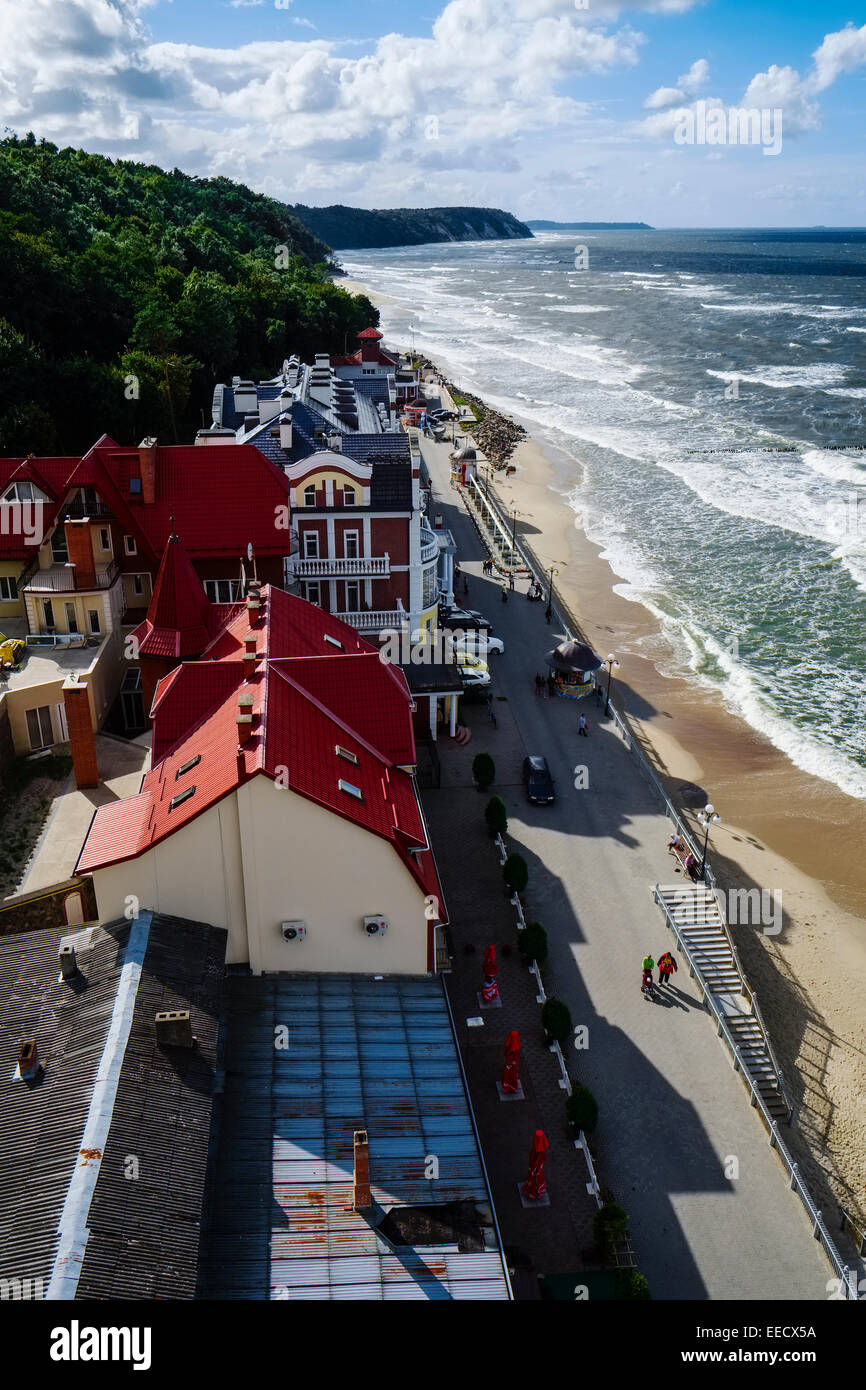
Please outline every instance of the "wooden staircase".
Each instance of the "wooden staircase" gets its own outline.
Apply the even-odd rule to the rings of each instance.
[[[782,1122],[790,1121],[791,1111],[778,1065],[754,996],[743,976],[738,957],[715,895],[704,883],[694,885],[656,885],[654,895],[690,964],[690,971],[706,994],[712,995],[733,1042],[735,1062],[751,1079],[772,1119]]]

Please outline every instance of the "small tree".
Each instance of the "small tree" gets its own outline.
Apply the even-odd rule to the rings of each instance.
[[[494,795],[487,803],[484,813],[488,828],[492,837],[506,833],[508,824],[507,817],[507,811],[504,800],[499,795]]]
[[[553,997],[547,999],[542,1009],[542,1024],[549,1041],[564,1042],[571,1034],[573,1030],[572,1018],[569,1009],[563,1002]]]
[[[528,882],[528,867],[524,858],[519,853],[513,853],[508,855],[503,867],[503,875],[506,887],[510,894],[524,892]]]
[[[616,1273],[614,1299],[619,1300],[651,1300],[652,1298],[648,1282],[645,1276],[635,1269],[619,1269]]]
[[[495,778],[495,763],[489,753],[479,752],[473,760],[472,767],[473,776],[477,784],[482,790],[486,790],[493,782]]]
[[[548,951],[548,940],[546,931],[539,922],[530,922],[525,929],[518,933],[518,948],[526,963],[536,962],[541,965],[547,957]]]
[[[608,1203],[596,1212],[593,1221],[593,1231],[596,1243],[606,1258],[612,1256],[617,1245],[627,1237],[628,1216],[624,1209],[616,1203]]]
[[[582,1131],[586,1134],[592,1133],[596,1129],[598,1118],[598,1104],[592,1092],[582,1085],[577,1085],[567,1099],[566,1106],[567,1118],[576,1131]]]

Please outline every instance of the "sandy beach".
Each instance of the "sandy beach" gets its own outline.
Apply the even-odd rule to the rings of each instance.
[[[782,929],[772,935],[748,924],[730,928],[751,985],[756,993],[794,1102],[795,1118],[790,1137],[830,1225],[834,1224],[833,1198],[862,1220],[866,1215],[866,921],[866,803],[801,770],[733,711],[711,690],[669,673],[671,653],[653,613],[613,591],[620,578],[585,534],[566,498],[569,476],[555,450],[528,437],[515,450],[516,475],[499,475],[495,488],[502,502],[525,514],[517,526],[544,565],[557,565],[556,591],[600,656],[616,653],[615,702],[624,709],[677,807],[683,805],[677,791],[684,782],[703,788],[723,820],[712,832],[710,854],[721,888],[768,889],[782,902]],[[387,335],[389,298],[343,278],[342,287],[366,295],[380,308]]]

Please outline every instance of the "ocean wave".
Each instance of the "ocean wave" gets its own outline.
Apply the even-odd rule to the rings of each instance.
[[[828,363],[815,363],[798,365],[768,366],[749,371],[723,371],[709,368],[705,369],[706,375],[729,382],[735,380],[741,383],[761,385],[773,389],[786,389],[799,388],[827,390],[845,377],[847,370],[843,365]]]

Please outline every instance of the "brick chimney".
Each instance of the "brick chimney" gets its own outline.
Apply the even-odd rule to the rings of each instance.
[[[74,674],[64,681],[62,689],[76,784],[80,788],[98,787],[99,777],[88,689]]]
[[[147,437],[141,441],[138,447],[142,488],[142,499],[145,504],[151,505],[155,502],[156,484],[157,437]]]
[[[369,1145],[367,1131],[354,1131],[354,1175],[353,1208],[357,1210],[363,1210],[372,1206],[369,1169]]]
[[[96,574],[90,523],[89,519],[66,519],[64,526],[70,564],[74,565],[74,581],[77,590],[87,590],[96,588]]]

